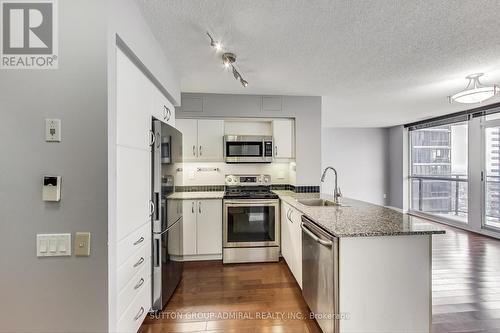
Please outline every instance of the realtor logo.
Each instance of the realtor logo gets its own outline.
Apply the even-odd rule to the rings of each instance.
[[[0,2],[1,8],[1,16],[2,21],[1,28],[1,49],[0,54],[1,58],[0,67],[3,69],[57,69],[58,65],[58,58],[56,4],[55,0],[34,0],[30,1],[10,0],[3,0]]]

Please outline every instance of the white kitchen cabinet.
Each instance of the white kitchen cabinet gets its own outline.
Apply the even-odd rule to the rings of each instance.
[[[136,66],[121,51],[117,51],[116,95],[117,95],[116,104],[117,109],[116,118],[116,143],[119,145],[147,150],[149,149],[150,137],[151,118],[145,112],[149,107],[151,101],[150,96],[150,82]]]
[[[222,253],[222,204],[220,200],[199,200],[198,203],[197,230],[197,250],[198,254],[218,254]]]
[[[204,200],[183,200],[183,217],[184,221],[183,230],[183,254],[185,259],[191,256],[222,255],[222,200],[218,199],[206,199]],[[194,259],[194,256],[189,259]]]
[[[203,120],[199,119],[198,122],[198,160],[203,161],[223,161],[223,146],[224,124],[224,120]]]
[[[183,160],[185,161],[196,160],[198,153],[198,121],[195,119],[176,119],[176,128],[182,133],[183,155]]]
[[[197,202],[193,200],[184,200],[183,203],[183,255],[197,255],[197,215],[196,210]]]
[[[183,157],[184,161],[208,161],[215,162],[223,160],[223,146],[224,124],[224,120],[198,119],[176,119],[176,128],[183,133]]]
[[[141,226],[150,221],[150,216],[151,206],[150,202],[151,194],[151,153],[146,150],[117,146],[117,165],[116,174],[117,178],[116,189],[116,203],[117,211],[116,215],[117,221],[117,237],[119,241]]]
[[[281,249],[282,255],[300,287],[302,288],[302,239],[301,220],[302,214],[298,211],[282,201],[281,218]]]
[[[273,132],[274,146],[274,157],[277,159],[291,159],[295,157],[295,153],[294,122],[292,119],[277,119],[272,121]]]
[[[156,118],[174,127],[175,127],[175,110],[174,106],[170,103],[163,93],[150,81],[148,81],[150,85],[151,97],[151,114]]]
[[[281,254],[284,259],[289,267],[290,271],[294,271],[291,266],[294,263],[291,259],[292,255],[291,250],[292,245],[291,242],[291,238],[290,223],[287,217],[289,213],[290,207],[286,204],[282,202],[281,207],[281,247]]]

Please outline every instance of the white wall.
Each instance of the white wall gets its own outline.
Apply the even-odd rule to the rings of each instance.
[[[181,98],[190,97],[198,97],[202,99],[203,107],[203,112],[184,112],[181,107],[176,110],[177,116],[182,118],[187,117],[202,118],[206,117],[223,118],[277,118],[282,117],[295,118],[296,122],[296,173],[296,184],[300,186],[306,186],[319,185],[321,161],[321,97],[301,96],[283,96],[282,111],[262,111],[262,96],[258,95],[214,94],[199,94],[183,93]]]
[[[387,204],[388,200],[383,198],[385,194],[388,198],[389,190],[389,157],[388,140],[389,136],[388,129],[382,128],[326,128],[322,129],[322,169],[331,166],[338,171],[338,184],[344,196],[365,201],[383,205]],[[320,188],[323,193],[332,194],[334,186],[334,175],[330,173]]]

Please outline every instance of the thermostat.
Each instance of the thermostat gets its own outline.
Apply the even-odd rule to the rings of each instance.
[[[60,201],[61,191],[61,177],[59,176],[44,176],[43,179],[42,195],[43,201]]]

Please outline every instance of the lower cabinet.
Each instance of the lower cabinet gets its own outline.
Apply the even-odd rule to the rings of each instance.
[[[281,205],[281,251],[282,255],[301,289],[302,287],[302,246],[301,213],[286,203],[282,202]]]
[[[220,259],[222,254],[222,200],[218,199],[206,199],[202,200],[183,200],[183,255],[185,260]]]

